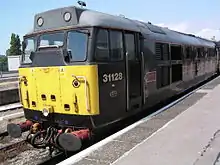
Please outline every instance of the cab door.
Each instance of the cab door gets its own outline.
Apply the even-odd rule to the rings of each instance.
[[[127,105],[127,110],[131,110],[141,108],[142,97],[141,88],[142,87],[141,84],[141,62],[139,44],[139,35],[135,33],[125,32],[124,34],[125,52],[125,56],[126,76],[126,91],[127,101],[126,99]]]

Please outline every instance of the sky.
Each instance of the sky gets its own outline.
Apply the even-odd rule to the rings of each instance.
[[[210,39],[214,36],[218,40],[220,40],[220,0],[186,0],[182,1],[174,0],[151,0],[153,1],[142,0],[84,0],[87,4],[87,8],[115,15],[121,14],[129,18],[136,19],[148,22],[149,21],[154,24],[183,32],[192,33],[196,35]],[[0,54],[4,54],[9,47],[11,33],[15,33],[19,35],[22,41],[24,35],[32,30],[33,26],[34,15],[37,13],[56,8],[75,5],[78,6],[77,1],[71,0],[38,0],[34,1],[22,0],[0,0]]]

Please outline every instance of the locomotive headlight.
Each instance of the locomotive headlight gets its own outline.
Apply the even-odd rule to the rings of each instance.
[[[45,108],[42,110],[43,115],[46,117],[49,115],[49,110]]]
[[[64,19],[67,23],[68,22],[71,20],[71,13],[67,12],[65,13],[64,14]]]
[[[39,17],[37,21],[38,26],[42,26],[44,22],[43,18],[41,17]]]

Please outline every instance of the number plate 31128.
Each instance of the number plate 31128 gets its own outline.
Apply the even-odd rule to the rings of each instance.
[[[103,83],[113,82],[117,81],[121,81],[123,79],[123,75],[120,71],[119,73],[115,73],[105,74],[104,73],[102,79]]]

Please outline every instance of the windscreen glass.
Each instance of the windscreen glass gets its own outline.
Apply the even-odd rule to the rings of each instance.
[[[36,40],[33,36],[32,38],[26,38],[24,41],[23,48],[23,52],[22,56],[21,63],[32,63],[31,59],[30,58],[31,52],[34,52],[36,47]]]
[[[45,34],[41,35],[39,41],[40,39],[39,43],[39,47],[46,47],[53,46],[62,47],[64,43],[64,33],[62,32],[58,32],[60,33]]]
[[[68,56],[70,61],[84,61],[86,60],[87,52],[87,42],[88,34],[82,32],[74,31],[70,31],[69,33],[68,31],[67,44],[67,48]]]

